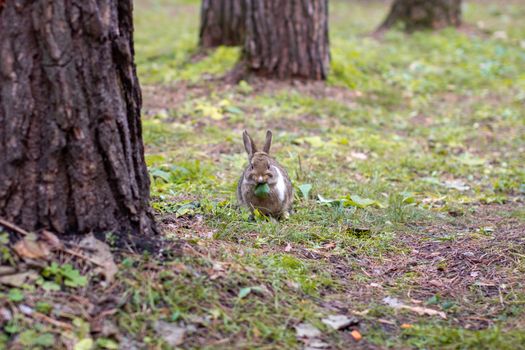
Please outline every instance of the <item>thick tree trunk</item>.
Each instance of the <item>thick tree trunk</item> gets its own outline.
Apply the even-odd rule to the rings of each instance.
[[[246,38],[243,53],[244,64],[248,71],[267,77],[280,79],[295,78],[321,80],[326,78],[329,66],[328,11],[328,0],[322,0],[246,0]]]
[[[243,44],[245,29],[245,0],[203,0],[201,7],[201,21],[199,39],[200,46],[204,48],[210,48],[223,45],[228,46],[238,46]]]
[[[0,138],[0,216],[28,230],[46,228],[61,233],[109,232],[146,233],[155,232],[155,225],[149,207],[149,179],[145,163],[140,119],[141,95],[134,64],[132,9],[131,0],[52,0],[27,1],[5,0],[0,15]]]
[[[389,14],[378,30],[386,30],[398,23],[403,23],[406,31],[410,32],[422,29],[441,29],[448,26],[453,26],[457,27],[461,25],[461,0],[394,0]]]

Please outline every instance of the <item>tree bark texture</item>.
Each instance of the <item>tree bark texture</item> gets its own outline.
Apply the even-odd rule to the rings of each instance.
[[[394,0],[389,14],[378,30],[386,30],[398,23],[403,23],[406,31],[410,32],[423,29],[441,29],[449,26],[453,26],[457,27],[461,25],[461,0]]]
[[[151,233],[156,230],[149,204],[149,177],[145,165],[140,116],[141,94],[134,63],[132,8],[132,0],[4,0],[0,15],[0,134],[0,216],[28,230],[44,228],[60,233],[112,232]]]
[[[201,7],[201,19],[199,39],[200,46],[204,48],[211,48],[223,45],[228,46],[239,46],[243,44],[245,31],[245,0],[203,0]]]
[[[243,53],[244,62],[248,71],[267,77],[280,79],[293,78],[320,80],[326,79],[329,67],[328,6],[328,0],[246,0],[246,36]]]

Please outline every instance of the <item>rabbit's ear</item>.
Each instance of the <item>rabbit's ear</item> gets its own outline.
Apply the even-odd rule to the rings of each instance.
[[[266,134],[266,138],[265,143],[263,149],[264,152],[268,154],[269,154],[270,149],[272,140],[272,132],[269,130],[267,130]]]
[[[256,146],[255,145],[252,139],[246,130],[244,130],[243,133],[243,140],[246,152],[248,153],[249,158],[251,158],[255,152],[257,152]]]

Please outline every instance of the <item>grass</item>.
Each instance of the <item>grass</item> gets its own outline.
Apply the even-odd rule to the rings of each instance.
[[[95,332],[94,322],[77,309],[67,320],[73,327],[65,336],[47,323],[29,324],[21,313],[5,324],[0,343],[12,337],[25,347],[44,348],[55,341],[91,339],[99,349],[125,344],[152,349],[170,348],[154,329],[159,318],[187,329],[183,348],[216,349],[280,349],[302,348],[293,327],[304,321],[322,330],[322,338],[334,348],[523,349],[525,341],[525,286],[522,278],[525,268],[523,197],[525,193],[525,102],[524,5],[516,1],[494,5],[469,0],[464,6],[467,29],[417,33],[409,37],[394,30],[378,41],[367,35],[379,24],[387,10],[385,2],[331,1],[331,73],[326,83],[294,84],[253,80],[229,87],[216,79],[233,67],[239,56],[238,48],[220,48],[203,57],[197,50],[199,3],[195,1],[137,0],[135,14],[136,63],[144,94],[143,133],[152,185],[152,204],[166,240],[163,251],[119,256],[119,271],[110,321],[116,332]],[[260,141],[266,127],[274,130],[273,154],[289,171],[296,189],[293,215],[287,221],[277,222],[263,218],[248,222],[248,213],[238,208],[235,197],[236,183],[246,161],[240,134],[245,127]],[[14,306],[39,304],[42,313],[52,316],[60,312],[61,292],[48,291],[35,298],[42,287],[38,284],[4,291],[0,298]],[[388,295],[404,302],[446,312],[447,320],[391,308],[381,301]],[[359,323],[344,331],[330,330],[320,319],[335,313],[357,317]],[[92,295],[103,292],[80,286],[62,287],[62,291],[83,295],[100,308]],[[360,331],[364,339],[356,343],[349,331]],[[306,197],[299,188],[307,183],[313,186]],[[9,251],[1,250],[2,262],[10,262]]]
[[[457,232],[460,222],[476,219],[476,207],[493,204],[503,227],[508,218],[521,219],[521,209],[508,210],[508,203],[521,203],[525,178],[523,169],[525,76],[522,38],[525,30],[515,14],[525,10],[518,2],[498,7],[469,2],[465,6],[465,20],[475,28],[467,33],[450,29],[435,33],[417,33],[409,37],[394,30],[378,41],[367,36],[385,15],[384,3],[333,2],[331,18],[332,71],[326,86],[292,87],[279,83],[243,82],[238,86],[226,87],[208,78],[222,75],[234,66],[239,54],[237,49],[221,48],[195,63],[197,21],[197,6],[190,2],[177,4],[155,3],[166,13],[145,2],[143,11],[156,17],[159,27],[178,11],[188,14],[157,41],[157,30],[141,24],[148,16],[137,16],[137,59],[142,82],[172,86],[196,86],[179,102],[160,111],[152,107],[145,121],[145,138],[156,206],[165,214],[202,216],[205,226],[212,231],[212,241],[241,253],[227,258],[253,270],[256,282],[274,290],[276,300],[231,307],[235,315],[214,331],[243,339],[240,347],[280,347],[299,346],[287,322],[305,320],[316,324],[327,311],[319,300],[348,293],[352,311],[378,310],[374,318],[366,316],[362,326],[368,346],[439,348],[519,347],[523,335],[509,320],[524,322],[520,315],[501,321],[496,314],[484,313],[489,323],[469,325],[467,320],[476,311],[494,308],[494,301],[486,295],[476,297],[475,306],[464,302],[476,294],[474,289],[451,294],[448,303],[456,305],[448,311],[459,320],[441,324],[431,318],[395,315],[372,294],[356,299],[366,285],[384,278],[371,275],[366,263],[380,269],[392,262],[394,255],[407,260],[425,242],[463,242],[468,233]],[[295,213],[288,222],[246,221],[248,214],[237,209],[233,192],[245,159],[239,135],[243,127],[253,131],[257,137],[271,124],[275,134],[274,155],[288,168],[296,187]],[[389,286],[381,293],[403,296],[423,282],[425,274],[409,271],[386,282]],[[348,204],[349,197],[357,195],[375,204],[364,207]],[[485,227],[495,224],[480,222],[469,229],[484,240]],[[348,344],[348,334],[328,333],[334,344]],[[378,317],[394,320],[394,330],[375,326]],[[444,275],[452,262],[428,262]],[[404,317],[414,321],[415,326],[403,332],[398,328]],[[307,199],[298,193],[301,183],[313,185]],[[225,291],[212,282],[214,297]],[[332,201],[321,203],[316,200],[319,195]],[[304,303],[300,301],[305,295],[316,298]],[[508,296],[522,304],[521,295]],[[509,307],[504,306],[497,313],[504,314]],[[223,312],[230,307],[215,305]],[[483,327],[474,332],[468,327]],[[493,269],[505,268],[494,263]]]

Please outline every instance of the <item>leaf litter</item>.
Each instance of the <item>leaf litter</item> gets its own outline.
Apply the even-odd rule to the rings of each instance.
[[[50,231],[43,230],[35,233],[25,231],[15,225],[1,220],[0,225],[12,232],[11,243],[3,247],[3,257],[10,257],[0,265],[0,285],[9,288],[8,298],[13,304],[10,308],[0,299],[0,324],[4,325],[16,317],[17,322],[46,325],[52,333],[41,333],[31,336],[25,331],[11,341],[12,348],[43,345],[44,341],[62,345],[70,349],[90,349],[94,347],[94,341],[88,333],[76,334],[79,328],[91,326],[91,331],[104,336],[120,337],[118,328],[110,321],[103,318],[116,312],[115,304],[107,294],[102,300],[99,296],[113,282],[118,269],[109,246],[92,235],[85,236],[80,242],[62,240]],[[115,342],[110,339],[100,340],[106,348],[111,348]],[[102,279],[93,278],[101,274]]]
[[[296,336],[299,338],[314,338],[318,337],[322,335],[321,331],[310,323],[300,323],[294,327],[296,331]]]
[[[118,271],[118,268],[114,261],[113,255],[108,245],[105,243],[97,239],[93,235],[89,235],[81,240],[78,245],[79,247],[84,249],[86,254],[91,260],[93,262],[99,266],[95,270],[95,272],[104,275],[106,284],[112,283]]]
[[[432,316],[438,316],[444,319],[447,319],[445,312],[429,308],[418,306],[412,306],[404,303],[400,301],[396,298],[387,296],[382,300],[385,304],[395,309],[405,309],[416,313],[421,316],[425,315]]]
[[[353,325],[357,324],[359,321],[354,317],[349,317],[345,315],[331,315],[321,320],[323,323],[332,328],[336,330],[341,330]]]
[[[173,347],[178,346],[184,343],[184,338],[186,333],[186,329],[175,324],[163,321],[157,321],[154,326],[156,332],[169,346]]]

